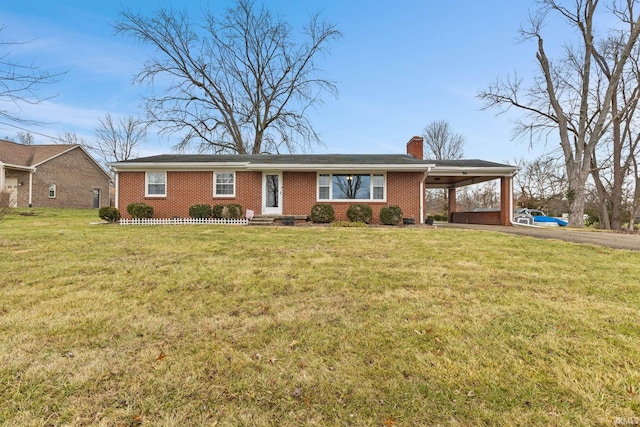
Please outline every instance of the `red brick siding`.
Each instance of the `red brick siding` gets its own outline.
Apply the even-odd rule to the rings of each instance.
[[[145,197],[145,172],[120,172],[118,178],[119,185],[118,206],[122,216],[127,219],[126,207],[131,203],[142,202],[154,207],[154,217],[163,218],[168,218],[176,216],[187,217],[190,206],[197,204],[206,204],[213,205],[220,204],[237,203],[241,205],[244,213],[247,208],[259,213],[261,209],[261,192],[262,174],[258,172],[236,172],[236,197],[213,197],[213,171],[167,171],[166,197]]]
[[[236,172],[236,198],[213,198],[213,171],[193,172],[169,172],[167,174],[167,197],[145,197],[145,172],[119,172],[119,196],[118,205],[123,217],[127,218],[126,205],[135,202],[144,202],[154,207],[154,217],[165,218],[176,216],[188,216],[189,206],[196,204],[215,204],[238,203],[242,205],[244,213],[248,207],[258,214],[262,213],[262,172]],[[409,173],[389,172],[387,176],[387,202],[362,201],[373,208],[373,223],[379,222],[379,212],[384,205],[395,204],[401,207],[405,217],[420,218],[420,183],[423,173]],[[309,215],[313,206],[317,201],[317,172],[285,172],[283,174],[283,215]],[[336,212],[336,220],[347,220],[346,211],[355,201],[331,202]]]
[[[285,172],[283,174],[283,215],[309,215],[313,206],[316,202],[317,195],[316,182],[317,176],[316,172]]]
[[[451,223],[475,224],[494,225],[505,225],[501,223],[501,212],[497,211],[492,211],[488,212],[451,212]]]
[[[93,189],[100,189],[101,195],[100,206],[109,206],[110,181],[108,176],[101,170],[85,152],[80,149],[73,149],[38,166],[32,176],[32,207],[68,208],[93,208]],[[7,170],[6,177],[15,177],[24,184],[18,187],[17,207],[29,207],[29,173]],[[56,184],[56,198],[49,198],[49,184]]]
[[[405,217],[412,217],[419,221],[420,217],[420,184],[423,173],[414,173],[388,172],[387,177],[387,202],[361,201],[333,201],[329,202],[334,208],[337,221],[347,221],[346,212],[351,205],[357,203],[363,203],[372,207],[373,213],[373,222],[378,224],[380,209],[385,206],[395,204],[401,208]],[[283,215],[309,215],[313,206],[317,201],[317,172],[283,172]]]

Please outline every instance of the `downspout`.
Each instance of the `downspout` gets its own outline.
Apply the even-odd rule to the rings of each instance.
[[[119,173],[116,171],[114,171],[114,183],[115,187],[114,196],[115,198],[114,203],[114,207],[119,210]]]

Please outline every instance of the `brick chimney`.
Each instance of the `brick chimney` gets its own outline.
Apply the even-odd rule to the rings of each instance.
[[[413,136],[407,144],[407,154],[419,160],[423,160],[423,137],[419,136]]]

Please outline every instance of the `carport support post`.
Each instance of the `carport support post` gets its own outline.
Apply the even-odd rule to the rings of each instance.
[[[511,200],[512,195],[511,192],[511,177],[506,176],[502,177],[501,176],[500,189],[501,200],[500,205],[501,209],[500,214],[500,219],[501,225],[510,225],[511,221],[511,214],[510,210],[512,205]]]
[[[453,213],[456,212],[457,207],[456,204],[456,189],[454,188],[449,188],[448,191],[448,222],[453,222]]]

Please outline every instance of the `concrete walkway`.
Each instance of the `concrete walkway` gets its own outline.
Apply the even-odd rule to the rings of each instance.
[[[553,239],[577,243],[598,245],[613,248],[640,251],[640,234],[628,234],[605,231],[586,231],[563,227],[538,227],[516,226],[499,226],[468,224],[436,223],[435,225],[440,228],[451,228],[499,232],[548,239]]]

